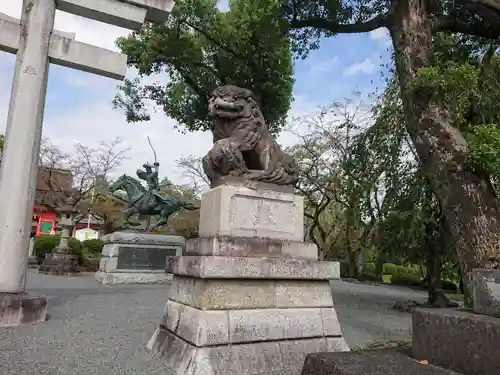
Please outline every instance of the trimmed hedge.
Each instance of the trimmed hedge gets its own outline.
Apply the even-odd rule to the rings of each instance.
[[[102,240],[98,239],[90,239],[82,242],[83,247],[87,253],[92,254],[99,254],[103,251],[102,250],[104,244]]]
[[[376,264],[372,262],[367,262],[369,263],[365,263],[363,268],[363,272],[367,274],[374,275],[375,275],[376,271]]]
[[[45,255],[51,253],[56,246],[60,243],[60,235],[40,235],[35,238],[34,251],[35,256],[37,257],[37,260],[40,264],[45,259]],[[80,264],[83,258],[82,253],[83,247],[81,242],[74,238],[69,238],[69,246],[72,253],[78,256]]]
[[[393,275],[391,279],[391,284],[394,285],[412,287],[421,287],[422,283],[422,282],[420,278],[417,274],[408,273],[410,274],[397,275]]]
[[[394,276],[398,276],[399,266],[396,265],[392,263],[385,263],[383,266],[383,274]]]

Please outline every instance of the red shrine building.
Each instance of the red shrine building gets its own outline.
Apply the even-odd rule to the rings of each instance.
[[[32,223],[32,233],[37,235],[46,234],[56,234],[59,228],[56,227],[56,220],[57,214],[55,208],[65,200],[73,186],[73,177],[71,171],[63,169],[48,168],[40,167],[38,172]],[[88,215],[75,226],[74,231],[84,228],[90,228],[100,232],[102,225],[102,219],[94,215]]]

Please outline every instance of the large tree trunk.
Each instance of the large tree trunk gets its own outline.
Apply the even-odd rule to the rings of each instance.
[[[444,108],[443,101],[431,90],[414,85],[418,68],[429,67],[429,56],[432,40],[432,22],[425,8],[426,0],[399,0],[393,13],[390,28],[396,59],[396,65],[404,106],[407,130],[414,144],[422,166],[440,203],[446,217],[448,229],[456,241],[456,247],[461,266],[466,276],[474,268],[483,267],[489,263],[492,258],[498,258],[498,246],[500,242],[500,207],[489,182],[484,180],[467,165],[468,145],[460,131],[454,126],[450,113]],[[465,281],[466,286],[471,283],[468,276]]]

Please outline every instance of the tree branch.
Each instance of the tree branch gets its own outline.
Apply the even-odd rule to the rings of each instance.
[[[327,31],[336,34],[347,34],[369,32],[379,28],[388,26],[388,18],[386,14],[381,14],[365,22],[359,23],[347,24],[343,25],[318,17],[303,19],[294,19],[288,22],[288,27],[291,29],[298,29],[310,27]]]

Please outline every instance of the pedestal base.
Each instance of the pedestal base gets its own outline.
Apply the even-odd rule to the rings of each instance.
[[[429,363],[465,374],[486,375],[500,374],[500,356],[498,355],[500,346],[500,319],[470,312],[451,309],[415,309],[412,314],[412,349],[413,357],[420,360],[425,358]]]
[[[163,320],[146,347],[160,357],[179,375],[221,375],[260,374],[299,375],[307,353],[326,351],[350,351],[345,341],[332,300],[329,279],[339,278],[338,262],[320,262],[310,259],[263,258],[206,256],[184,256],[168,258],[168,271],[174,274]]]
[[[214,346],[198,347],[186,341],[167,329],[159,327],[147,345],[147,349],[162,357],[172,369],[176,375],[245,375],[250,374],[255,375],[259,374],[274,375],[300,375],[306,354],[329,351],[350,351],[343,337],[335,338],[324,337],[290,340],[267,341]]]
[[[34,269],[39,267],[38,260],[35,256],[29,256],[28,259],[28,268],[30,268]]]
[[[39,272],[41,273],[54,275],[58,276],[71,275],[78,275],[80,271],[78,265],[78,259],[76,255],[70,254],[68,250],[57,251],[51,254],[47,254],[43,262],[39,267]]]
[[[95,274],[96,281],[102,284],[165,284],[170,283],[172,279],[172,275],[165,273],[167,256],[180,255],[185,246],[185,238],[178,236],[148,233],[132,232],[115,232],[102,238],[104,244],[98,270]]]
[[[45,297],[31,296],[25,293],[14,294],[8,293],[0,293],[0,327],[18,326],[24,324],[30,324],[45,321],[47,316],[47,300]]]
[[[95,274],[95,280],[102,284],[167,284],[171,283],[172,279],[172,274],[166,274],[165,271],[161,272],[152,272],[148,273],[136,272],[107,272],[97,271]]]

